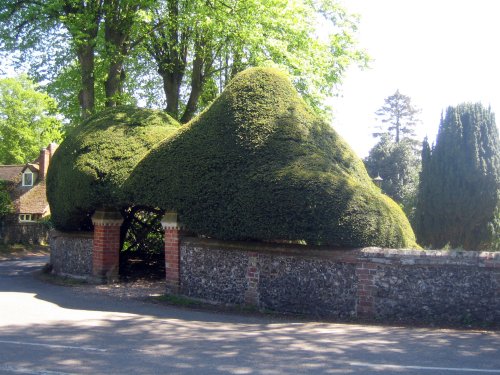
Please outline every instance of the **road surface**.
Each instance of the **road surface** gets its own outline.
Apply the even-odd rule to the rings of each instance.
[[[196,311],[130,299],[120,299],[98,294],[82,293],[72,287],[47,284],[35,278],[33,272],[42,267],[48,258],[35,257],[22,260],[0,261],[0,374],[39,374],[52,375],[75,374],[356,374],[500,374],[500,332],[481,332],[371,326],[311,322],[262,316],[253,316]]]

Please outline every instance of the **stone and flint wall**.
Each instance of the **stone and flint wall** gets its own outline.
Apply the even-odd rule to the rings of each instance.
[[[50,246],[50,263],[55,274],[63,276],[68,276],[78,278],[88,278],[92,273],[93,232],[60,232],[52,229],[49,236]]]
[[[500,326],[500,252],[398,250],[374,248],[347,250],[319,248],[291,245],[221,241],[183,237],[175,215],[166,215],[162,221],[165,232],[165,252],[167,292],[218,303],[255,306],[260,309],[302,314],[316,317],[349,320],[358,318],[388,322],[464,324],[485,324]],[[51,263],[56,274],[72,275],[102,282],[111,281],[118,275],[119,233],[120,218],[116,212],[106,211],[94,216],[94,234],[70,234],[54,232],[51,237]]]
[[[362,318],[391,322],[434,323],[480,323],[500,325],[500,253],[444,251],[396,250],[373,248],[349,250],[314,249],[294,246],[255,244],[184,238],[180,246],[180,293],[190,297],[230,304],[248,304],[264,309],[338,319]]]

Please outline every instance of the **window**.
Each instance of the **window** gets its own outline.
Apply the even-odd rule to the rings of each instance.
[[[19,222],[30,222],[34,221],[32,215],[30,214],[20,214],[19,217]]]
[[[23,173],[22,184],[24,186],[33,186],[33,173],[30,171],[28,170]]]

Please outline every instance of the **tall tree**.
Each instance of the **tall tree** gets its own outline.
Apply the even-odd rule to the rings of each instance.
[[[166,110],[185,123],[211,101],[237,72],[249,66],[266,65],[278,65],[291,74],[298,89],[316,109],[325,110],[323,98],[333,94],[346,68],[353,63],[366,64],[367,56],[356,48],[353,36],[357,21],[333,0],[308,1],[266,0],[216,0],[212,1],[194,0],[100,0],[78,1],[74,0],[20,1],[0,0],[0,49],[10,51],[22,51],[36,69],[40,81],[50,82],[49,88],[66,99],[78,97],[82,114],[87,115],[103,105],[101,100],[110,106],[128,101],[132,92],[143,101],[151,103],[161,96],[151,73],[151,58],[155,63],[153,70],[161,76],[166,100]],[[324,37],[318,38],[318,24],[322,25]],[[135,70],[125,75],[127,69]],[[80,77],[75,81],[75,71]]]
[[[60,74],[65,72],[68,64],[76,60],[79,76],[79,87],[73,95],[78,98],[82,116],[85,117],[94,112],[96,104],[96,84],[103,83],[107,106],[113,106],[120,102],[125,76],[124,61],[132,46],[131,39],[136,24],[140,18],[140,10],[150,5],[151,1],[131,0],[90,0],[86,1],[64,0],[49,0],[41,2],[34,0],[12,1],[0,0],[0,36],[3,41],[0,45],[2,50],[21,50],[41,72],[41,80],[54,79]],[[106,75],[96,82],[96,55],[100,56],[100,63],[106,67]],[[39,62],[41,55],[46,56]]]
[[[39,91],[33,83],[22,75],[16,79],[12,78],[0,79],[0,164],[19,164],[31,161],[39,154],[41,148],[52,142],[60,142],[62,125],[58,117],[56,102],[45,93]]]
[[[413,222],[418,185],[420,165],[420,159],[415,151],[412,143],[408,139],[404,139],[398,143],[394,142],[388,134],[384,134],[381,139],[370,151],[369,156],[365,159],[365,163],[368,173],[373,177],[378,176],[382,177],[381,188],[383,192],[400,204],[411,222]]]
[[[397,143],[404,139],[415,139],[415,128],[419,121],[417,116],[421,111],[412,105],[410,97],[402,94],[397,89],[394,94],[386,98],[384,105],[374,113],[380,118],[382,124],[376,127],[378,131],[373,133],[373,137],[380,137],[385,134],[389,134],[395,141]]]
[[[57,70],[57,65],[76,59],[79,65],[80,85],[77,95],[83,115],[87,115],[93,111],[95,101],[94,92],[94,58],[99,28],[102,17],[102,0],[77,1],[69,0],[49,0],[41,2],[34,0],[16,1],[0,0],[0,36],[3,41],[2,50],[21,50],[24,58],[32,59],[36,65],[41,56],[45,56],[41,60],[45,62],[50,55],[53,70]]]
[[[103,10],[104,20],[104,51],[103,55],[107,64],[107,72],[104,84],[105,88],[106,106],[111,107],[119,104],[123,104],[123,92],[126,75],[125,70],[125,61],[132,48],[142,40],[142,36],[137,35],[138,27],[142,19],[140,11],[148,8],[153,2],[153,0],[104,0]]]
[[[355,19],[335,2],[328,0],[311,2],[302,0],[291,3],[287,0],[249,0],[245,1],[231,0],[223,1],[173,0],[166,3],[159,3],[149,26],[152,37],[147,40],[147,50],[157,64],[157,70],[162,77],[168,112],[182,122],[187,122],[219,93],[234,75],[247,67],[262,65],[278,65],[289,72],[294,79],[296,87],[316,109],[322,109],[323,97],[332,94],[336,84],[340,82],[343,71],[352,63],[366,63],[366,55],[355,48],[352,35],[356,28]],[[325,39],[318,38],[318,25],[322,21],[325,29],[330,31]]]
[[[447,245],[475,250],[496,248],[500,245],[500,143],[494,115],[491,111],[480,104],[462,104],[456,107],[449,107],[441,122],[435,146],[431,149],[424,143],[422,171],[418,196],[417,213],[417,235],[421,244],[439,248]]]

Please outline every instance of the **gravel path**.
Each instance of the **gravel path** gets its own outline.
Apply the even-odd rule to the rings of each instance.
[[[86,284],[79,286],[74,286],[75,292],[82,293],[106,295],[112,297],[120,299],[136,299],[140,300],[155,296],[165,295],[166,285],[165,281],[137,280],[135,281],[111,283],[113,284],[99,285]]]

